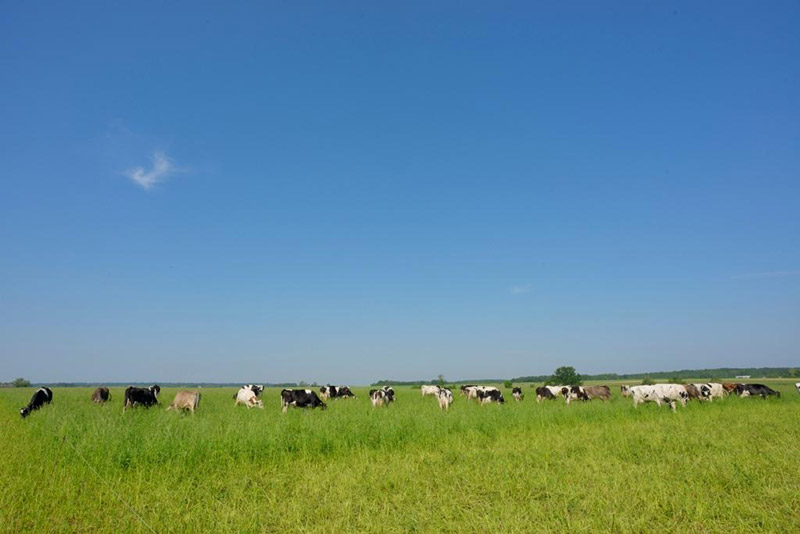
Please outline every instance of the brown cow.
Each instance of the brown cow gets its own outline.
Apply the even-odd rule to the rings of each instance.
[[[167,409],[167,411],[172,410],[187,410],[194,413],[199,403],[200,397],[200,393],[196,391],[179,391],[171,404]]]
[[[583,386],[583,390],[590,400],[595,398],[599,398],[605,401],[609,400],[611,396],[610,387],[603,385],[597,386]]]
[[[701,399],[701,394],[699,389],[693,384],[686,384],[685,387],[690,399]]]
[[[739,384],[733,383],[723,383],[722,386],[725,391],[730,394],[731,393],[735,390],[738,385]]]
[[[100,404],[109,401],[111,397],[109,389],[105,387],[98,387],[93,391],[91,398],[92,402]]]

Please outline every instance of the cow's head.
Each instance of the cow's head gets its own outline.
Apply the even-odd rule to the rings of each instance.
[[[157,399],[161,389],[156,383],[148,388],[153,394]]]
[[[30,409],[27,407],[20,409],[20,414],[22,418],[24,418],[28,416],[30,412]]]

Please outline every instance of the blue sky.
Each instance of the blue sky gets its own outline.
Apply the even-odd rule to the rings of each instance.
[[[0,19],[0,363],[4,380],[22,375],[36,381],[310,381],[361,384],[380,379],[500,377],[546,373],[563,364],[588,372],[800,364],[800,11],[797,2],[690,2],[568,3],[549,7],[523,2],[405,2],[276,2],[258,6],[195,2],[76,3],[4,2]]]

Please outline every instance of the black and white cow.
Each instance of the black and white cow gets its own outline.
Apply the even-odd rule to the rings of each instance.
[[[512,397],[518,402],[522,401],[524,397],[524,395],[521,387],[513,387],[512,390]]]
[[[330,385],[326,386],[322,386],[320,389],[320,393],[323,399],[348,398],[355,398],[354,394],[348,386],[333,386]]]
[[[539,403],[543,400],[553,400],[557,397],[553,393],[548,387],[543,386],[541,387],[537,387],[535,391],[537,396],[537,403]]]
[[[454,398],[452,392],[449,388],[440,388],[437,397],[440,408],[446,411],[449,410],[449,406],[453,403]]]
[[[20,414],[22,418],[26,417],[33,411],[40,409],[43,405],[48,404],[52,401],[53,395],[52,390],[46,387],[42,387],[35,391],[28,405],[20,410]]]
[[[780,392],[774,390],[763,384],[737,384],[736,389],[733,391],[738,395],[743,397],[750,396],[759,396],[763,399],[769,396],[775,396],[780,398]]]
[[[477,398],[480,404],[496,403],[503,404],[505,401],[503,396],[499,389],[492,387],[479,387],[477,390]]]
[[[142,388],[131,386],[127,387],[124,395],[123,414],[128,407],[133,407],[139,405],[146,407],[158,404],[158,397],[161,387],[155,384],[147,388]]]
[[[476,385],[472,384],[468,384],[466,385],[462,385],[460,388],[460,394],[469,398],[469,391],[474,388],[479,387]]]
[[[796,383],[795,382],[795,386],[799,393],[800,393],[800,382]]]
[[[563,392],[564,397],[567,404],[570,404],[571,400],[575,399],[576,400],[589,401],[590,397],[586,391],[582,386],[573,385],[573,386],[566,386],[566,392]]]
[[[395,392],[393,388],[389,386],[384,386],[381,388],[387,395],[387,402],[390,403],[395,401]]]
[[[327,406],[312,389],[283,389],[281,392],[281,402],[282,412],[285,413],[290,405],[299,408],[314,408],[319,407],[323,409],[327,409]]]
[[[369,391],[369,395],[373,408],[378,406],[387,405],[394,401],[394,393],[391,388],[387,389],[383,388],[381,389],[374,389]]]
[[[255,407],[256,406],[263,409],[263,401],[259,398],[263,392],[264,388],[262,385],[247,384],[242,386],[233,396],[235,400],[234,406],[238,406],[239,404],[243,404],[249,408]]]

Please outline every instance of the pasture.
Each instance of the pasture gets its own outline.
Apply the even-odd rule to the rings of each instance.
[[[165,411],[177,390],[164,388],[158,408],[122,411],[123,389],[112,389],[112,402],[100,406],[90,403],[91,388],[54,388],[54,402],[22,421],[18,410],[29,401],[33,389],[0,389],[0,529],[7,532],[237,532],[501,532],[611,531],[616,532],[791,532],[800,527],[800,396],[790,381],[763,381],[783,393],[780,399],[731,398],[702,404],[695,401],[674,413],[649,403],[635,410],[614,385],[612,401],[536,403],[534,391],[526,384],[524,402],[517,404],[505,388],[506,404],[481,406],[457,396],[448,414],[440,411],[433,396],[422,398],[418,389],[396,387],[397,402],[386,408],[371,408],[366,388],[353,388],[359,398],[328,401],[328,410],[280,412],[279,390],[264,391],[264,409],[233,408],[233,388],[204,389],[197,414],[185,415]]]

